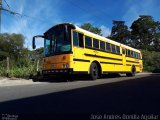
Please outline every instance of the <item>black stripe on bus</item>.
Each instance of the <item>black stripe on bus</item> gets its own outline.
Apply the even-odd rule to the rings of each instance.
[[[132,66],[130,64],[126,64],[126,66]]]
[[[126,64],[126,66],[133,66],[131,64]],[[134,66],[139,67],[139,65],[134,65]]]
[[[137,67],[141,67],[139,65],[135,65]]]
[[[77,61],[84,62],[90,62],[90,60],[80,59],[74,58],[73,61]]]
[[[118,63],[106,62],[101,62],[99,63],[106,64],[113,64],[120,65],[124,65],[122,63]]]
[[[115,58],[107,57],[96,55],[86,53],[83,55],[94,57],[100,58],[109,59],[113,60],[122,61],[122,59]]]
[[[125,61],[127,62],[138,63],[139,63],[139,62],[128,60]]]
[[[73,71],[73,74],[88,74],[88,71]]]

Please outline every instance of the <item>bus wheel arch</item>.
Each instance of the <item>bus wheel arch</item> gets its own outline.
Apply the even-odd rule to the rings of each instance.
[[[135,76],[136,72],[136,68],[134,64],[133,66],[132,64],[131,71],[130,73],[126,73],[126,74],[128,77],[132,77]]]
[[[100,63],[98,61],[94,61],[90,64],[90,68],[89,71],[91,79],[94,80],[101,77],[102,73],[102,69]],[[97,69],[96,73],[95,70],[95,69]],[[97,74],[97,75],[96,76],[96,74]]]

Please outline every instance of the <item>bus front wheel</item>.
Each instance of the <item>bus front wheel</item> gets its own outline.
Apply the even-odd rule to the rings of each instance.
[[[98,77],[98,65],[94,62],[93,62],[90,67],[90,76],[92,80],[96,80]]]

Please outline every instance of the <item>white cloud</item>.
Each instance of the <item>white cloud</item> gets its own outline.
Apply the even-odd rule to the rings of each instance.
[[[111,30],[105,26],[103,25],[100,27],[102,31],[102,36],[106,37],[111,34]]]
[[[62,1],[56,0],[52,1],[52,0],[43,1],[43,5],[41,2],[41,5],[39,0],[34,0],[29,6],[29,1],[20,0],[18,0],[14,2],[8,1],[8,2],[12,10],[21,14],[27,15],[31,17],[23,16],[23,17],[16,15],[12,15],[8,13],[7,15],[5,14],[3,18],[4,20],[7,19],[9,20],[7,24],[7,21],[4,21],[4,24],[2,24],[2,32],[13,33],[20,33],[24,35],[26,39],[25,40],[25,46],[31,49],[32,37],[36,35],[43,34],[44,32],[55,24],[61,21],[62,21],[59,15],[58,16],[59,6],[64,4],[63,3]],[[37,47],[43,45],[43,41],[39,41],[38,39],[37,46]],[[46,7],[49,6],[51,7]],[[30,1],[31,2],[31,0]]]

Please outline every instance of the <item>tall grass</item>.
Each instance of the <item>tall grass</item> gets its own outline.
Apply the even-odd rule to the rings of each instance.
[[[0,66],[0,76],[6,76],[7,74],[6,69],[4,67]]]
[[[6,66],[5,64],[7,63],[3,64],[0,63],[0,76],[7,76],[8,73],[8,77],[24,78],[27,78],[31,75],[35,75],[36,73],[36,62],[27,61],[29,62],[25,65],[21,65],[13,64],[13,63],[11,64],[8,72],[7,71]]]
[[[36,69],[35,68],[33,64],[33,66],[23,67],[15,67],[11,69],[10,69],[8,73],[9,77],[23,78],[28,78],[31,74],[35,74],[36,73]]]

